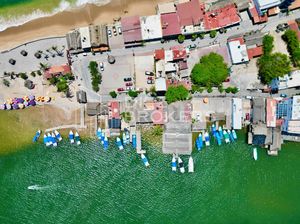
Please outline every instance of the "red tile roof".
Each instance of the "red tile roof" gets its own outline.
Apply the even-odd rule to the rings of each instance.
[[[173,60],[179,60],[187,58],[187,54],[186,49],[174,49],[172,50],[173,54]]]
[[[152,113],[151,118],[154,124],[164,124],[165,119],[164,114],[163,107],[163,103],[161,102],[156,102],[154,103],[155,109]]]
[[[264,16],[259,16],[259,15],[255,6],[253,6],[253,7],[249,9],[250,14],[253,20],[253,22],[254,24],[259,23],[267,22],[268,21],[268,17],[267,14],[263,15]]]
[[[250,59],[261,56],[262,54],[263,56],[263,50],[262,46],[260,46],[256,47],[247,49],[248,57]]]
[[[239,41],[242,46],[245,42],[245,41],[243,37],[236,37],[238,38],[234,38],[228,39],[228,42],[235,41]]]
[[[163,49],[159,49],[155,50],[154,56],[155,60],[161,60],[165,58],[165,50]]]
[[[299,41],[300,39],[300,33],[298,25],[295,21],[290,21],[288,22],[289,26],[290,29],[295,31],[297,33],[298,39]]]
[[[141,28],[140,20],[139,16],[132,16],[130,17],[126,17],[121,19],[121,23],[123,35],[124,41],[125,43],[136,42],[143,40],[142,39]]]
[[[186,61],[179,61],[179,70],[183,70],[188,69],[188,65]]]
[[[217,9],[212,11],[206,12],[204,19],[204,27],[208,30],[217,29],[222,27],[226,27],[231,25],[236,24],[240,22],[240,19],[238,10],[234,4],[230,4],[222,8]]]
[[[177,5],[177,12],[179,19],[180,25],[183,26],[195,25],[200,24],[200,23],[204,16],[205,12],[205,6],[202,2],[202,4],[200,4],[199,0],[190,0],[189,2],[181,3]]]
[[[69,65],[62,65],[58,66],[52,66],[48,69],[45,71],[44,76],[46,79],[50,79],[51,77],[60,75],[64,75],[68,73],[71,73],[71,69]]]
[[[163,36],[166,36],[179,35],[181,32],[179,21],[179,19],[177,13],[170,13],[168,14],[162,14],[161,16],[161,20]]]
[[[108,103],[109,111],[109,119],[115,118],[116,119],[120,119],[119,103],[120,102],[112,101]]]

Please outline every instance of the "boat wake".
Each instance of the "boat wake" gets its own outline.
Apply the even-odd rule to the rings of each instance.
[[[43,190],[48,189],[51,187],[49,186],[44,186],[34,185],[30,185],[32,186],[28,186],[27,189],[30,190]]]
[[[6,30],[7,28],[19,26],[36,19],[44,17],[51,16],[63,11],[67,11],[80,8],[85,6],[87,4],[94,4],[99,6],[107,4],[112,0],[78,0],[74,3],[70,3],[69,1],[63,0],[62,0],[59,5],[58,7],[54,8],[51,12],[47,13],[42,11],[39,9],[35,9],[31,14],[17,15],[16,16],[10,15],[9,18],[1,17],[0,15],[0,32]]]

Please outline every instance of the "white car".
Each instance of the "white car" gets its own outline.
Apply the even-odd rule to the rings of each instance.
[[[127,86],[126,89],[127,91],[132,90],[134,90],[134,87],[130,86]]]
[[[112,31],[110,29],[106,32],[108,33],[108,37],[112,37]]]
[[[121,27],[116,28],[118,29],[118,32],[120,36],[122,34],[122,30]]]
[[[87,56],[87,53],[83,53],[83,56]]]
[[[101,62],[99,63],[100,71],[104,71],[104,64],[105,63]]]

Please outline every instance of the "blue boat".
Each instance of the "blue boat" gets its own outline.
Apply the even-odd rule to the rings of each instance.
[[[54,132],[54,133],[56,137],[58,140],[58,141],[62,141],[62,138],[60,134],[56,129]]]
[[[172,162],[171,163],[172,171],[175,172],[176,172],[177,166],[177,164],[175,155],[173,155]]]
[[[69,139],[71,144],[75,143],[74,142],[74,135],[72,131],[73,130],[70,130],[69,135]]]
[[[122,136],[123,144],[126,145],[127,144],[127,140],[125,132],[123,132]]]
[[[231,142],[234,142],[235,141],[233,137],[232,132],[229,130],[227,130],[229,137]]]
[[[52,132],[51,134],[52,138],[52,142],[54,147],[57,147],[57,143],[56,138],[54,133]]]
[[[124,148],[122,144],[121,140],[118,136],[116,139],[116,143],[119,149],[119,150],[123,150]]]
[[[133,134],[132,137],[132,145],[135,149],[137,147],[136,136],[136,134]]]
[[[232,129],[232,134],[234,139],[237,140],[237,135],[234,129]]]
[[[219,132],[216,132],[216,137],[217,143],[219,146],[223,143],[222,142]]]
[[[46,146],[49,146],[48,137],[46,134],[44,134],[43,141]]]
[[[37,142],[38,138],[39,139],[41,132],[41,130],[38,130],[35,135],[33,139],[33,142]]]
[[[104,146],[105,133],[103,132],[101,132],[101,137],[100,138],[102,146],[103,144]]]
[[[104,144],[103,145],[105,150],[107,150],[109,145],[108,139],[105,135],[104,142]]]
[[[130,136],[129,131],[126,131],[126,139],[128,145],[130,142]]]
[[[220,137],[222,140],[224,138],[223,133],[222,127],[220,125],[218,129]]]
[[[75,133],[75,140],[77,145],[80,145],[81,144],[80,137],[77,131]]]
[[[215,124],[212,124],[211,128],[213,136],[216,137],[216,132],[217,132]]]
[[[100,140],[102,132],[102,129],[99,127],[96,132],[96,135],[98,138]]]
[[[50,133],[48,133],[47,136],[48,145],[51,146],[53,144],[52,137]]]
[[[210,137],[208,133],[209,132],[205,132],[204,136],[205,138],[205,144],[206,146],[210,146]]]
[[[198,137],[199,138],[197,138],[200,150],[203,148],[203,138],[201,133],[200,132]]]
[[[141,158],[143,162],[146,167],[150,166],[149,162],[148,161],[148,160],[144,154],[141,154]]]

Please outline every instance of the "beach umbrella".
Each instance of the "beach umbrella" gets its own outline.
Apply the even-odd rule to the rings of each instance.
[[[15,110],[19,109],[18,105],[19,104],[15,103],[13,105],[12,103],[12,108]]]
[[[35,100],[35,96],[33,95],[31,95],[27,98],[29,98],[29,100]]]
[[[28,55],[28,52],[24,50],[23,49],[20,53],[21,55],[26,56]]]
[[[5,110],[6,108],[5,104],[1,104],[0,107],[1,110]]]
[[[16,98],[17,103],[23,103],[24,102],[23,98]]]
[[[15,65],[16,61],[17,60],[15,60],[11,58],[10,60],[9,58],[9,62],[11,65]]]
[[[24,108],[24,104],[20,103],[19,102],[18,106],[21,110],[22,109]]]
[[[11,110],[12,108],[11,104],[6,104],[6,110]]]
[[[50,97],[47,96],[44,98],[45,102],[49,102],[50,101]]]
[[[32,100],[30,101],[29,102],[29,106],[35,106],[36,104],[37,103],[33,100]]]
[[[27,101],[26,102],[25,100],[24,105],[26,108],[29,104],[29,102]]]

